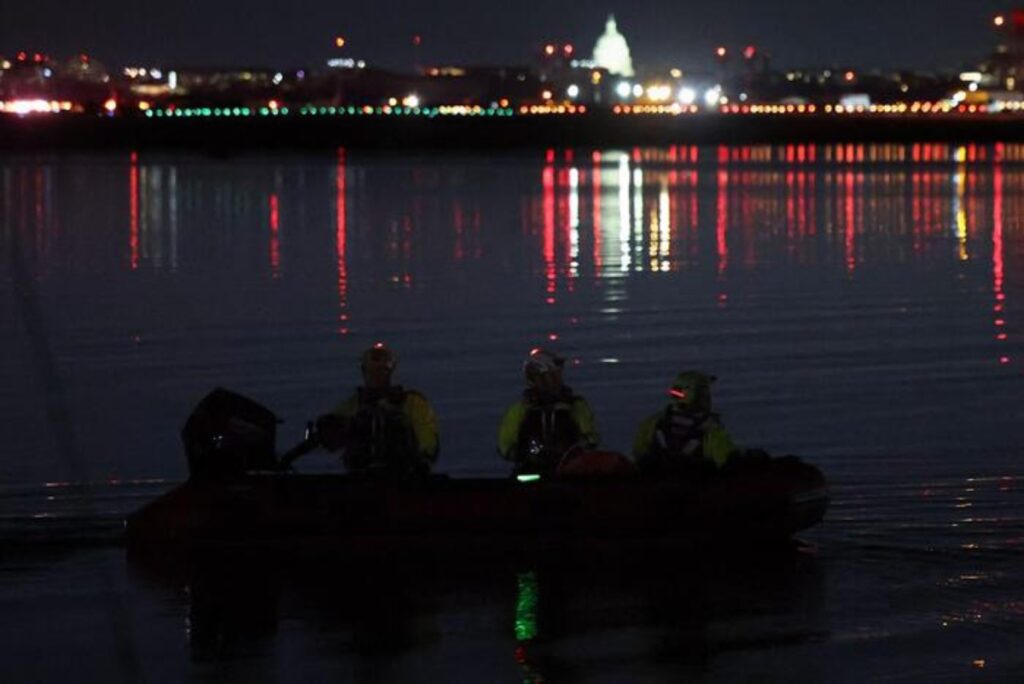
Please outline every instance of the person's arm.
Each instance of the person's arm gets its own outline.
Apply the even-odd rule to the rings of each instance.
[[[439,450],[439,437],[436,414],[430,402],[420,393],[410,391],[407,395],[405,403],[406,414],[410,421],[415,437],[419,455],[428,463],[433,464],[437,461]]]
[[[599,435],[596,428],[595,421],[592,411],[587,401],[581,397],[576,397],[573,402],[572,407],[572,414],[584,442],[583,447],[591,449],[597,447],[600,440]]]
[[[498,451],[505,460],[511,461],[515,460],[519,431],[526,412],[526,407],[522,401],[518,401],[507,409],[499,427],[498,440]]]
[[[633,457],[638,462],[650,455],[654,439],[660,414],[653,414],[644,420],[638,428],[634,438],[633,449]]]
[[[705,434],[702,445],[704,458],[713,462],[717,468],[722,468],[726,463],[730,457],[736,450],[735,446],[727,432],[721,425],[716,425],[709,427]]]
[[[359,406],[358,394],[356,394],[340,404],[329,413],[319,417],[316,422],[317,434],[321,445],[329,451],[333,452],[344,448],[348,438],[348,428],[350,420],[357,413]]]

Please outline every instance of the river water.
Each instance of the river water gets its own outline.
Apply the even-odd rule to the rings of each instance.
[[[0,577],[0,669],[20,681],[252,680],[429,681],[1021,681],[1024,677],[1024,557],[1022,321],[1024,286],[1024,146],[915,144],[526,151],[499,155],[386,155],[340,150],[317,155],[212,157],[150,152],[104,156],[46,155],[0,158]],[[503,475],[495,447],[498,419],[521,390],[521,359],[532,346],[550,345],[571,358],[566,380],[591,400],[605,447],[628,451],[638,421],[658,408],[674,373],[695,367],[717,375],[715,403],[736,443],[805,457],[829,477],[834,502],[823,524],[802,534],[798,548],[767,557],[623,558],[606,564],[518,562],[495,567],[302,568],[167,580],[133,567],[119,538],[123,517],[187,476],[178,433],[192,406],[216,385],[259,399],[281,416],[281,449],[299,441],[306,420],[334,406],[357,384],[359,352],[380,339],[398,350],[398,381],[427,393],[439,413],[442,449],[438,470],[456,475]],[[340,468],[328,454],[312,454],[299,464],[305,472]]]

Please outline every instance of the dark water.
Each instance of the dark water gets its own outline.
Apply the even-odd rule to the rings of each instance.
[[[505,156],[378,156],[339,152],[316,156],[215,158],[176,155],[11,157],[0,160],[0,543],[0,669],[18,680],[335,679],[345,681],[848,681],[1024,681],[1024,558],[1022,318],[1024,247],[1024,147],[921,145],[552,151]],[[216,384],[231,387],[270,405],[283,419],[282,448],[299,439],[306,419],[334,406],[357,381],[359,351],[381,338],[400,352],[399,381],[428,393],[441,417],[443,471],[462,475],[504,473],[494,447],[498,418],[520,390],[520,359],[531,346],[550,343],[574,359],[568,379],[594,406],[606,446],[628,450],[636,423],[660,405],[665,385],[677,371],[694,366],[717,374],[716,403],[737,443],[805,456],[829,476],[835,502],[823,525],[801,536],[802,548],[770,557],[625,558],[553,564],[525,558],[495,566],[414,566],[197,570],[184,577],[155,576],[125,561],[119,520],[186,476],[177,434],[192,405]],[[311,455],[303,470],[337,469],[328,455]]]

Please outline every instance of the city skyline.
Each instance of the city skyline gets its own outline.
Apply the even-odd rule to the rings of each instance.
[[[301,12],[284,13],[279,6],[230,0],[148,7],[117,0],[101,0],[88,6],[69,6],[49,0],[6,7],[0,25],[0,55],[27,48],[64,56],[83,51],[116,65],[133,63],[314,66],[342,53],[384,67],[403,69],[417,63],[518,64],[529,62],[538,48],[549,40],[575,44],[578,54],[589,56],[609,14],[614,14],[639,66],[655,69],[672,65],[695,69],[709,67],[714,46],[756,44],[780,65],[842,64],[861,68],[955,69],[989,55],[995,42],[990,16],[1014,6],[997,0],[955,0],[945,3],[867,0],[854,6],[798,0],[771,5],[750,0],[669,3],[657,0],[580,7],[564,0],[533,1],[489,8],[462,0],[442,0],[428,4],[399,0],[385,6],[347,7],[323,2],[304,5]],[[345,36],[345,46],[339,50],[334,44],[334,36]]]

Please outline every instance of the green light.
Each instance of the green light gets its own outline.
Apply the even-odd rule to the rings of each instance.
[[[541,480],[541,475],[537,474],[522,474],[517,476],[517,481],[524,483],[535,482]]]
[[[152,110],[148,110],[147,112],[146,110],[145,116],[148,118],[152,118],[153,114]]]
[[[289,113],[289,108],[285,107],[279,110],[281,115],[288,115]]]
[[[202,115],[207,117],[212,115],[211,109],[207,107],[202,109]]]
[[[351,114],[355,114],[355,108],[351,106],[350,105],[347,109],[348,114],[353,115]]]
[[[265,107],[261,108],[260,107],[259,113],[260,115],[265,116],[269,115],[269,109]]]
[[[339,112],[337,107],[331,106],[328,110],[329,114],[334,115]]]
[[[328,111],[327,107],[320,107],[319,112],[319,114],[324,115],[325,115],[329,112]]]
[[[241,109],[241,114],[246,115],[244,116],[249,116],[253,114],[253,112],[250,108],[246,107]]]
[[[238,116],[242,114],[242,110],[239,108],[233,108],[232,113],[236,116]]]
[[[517,574],[517,592],[515,622],[515,632],[517,641],[522,642],[534,639],[538,633],[536,616],[539,593],[536,574],[531,572]]]

